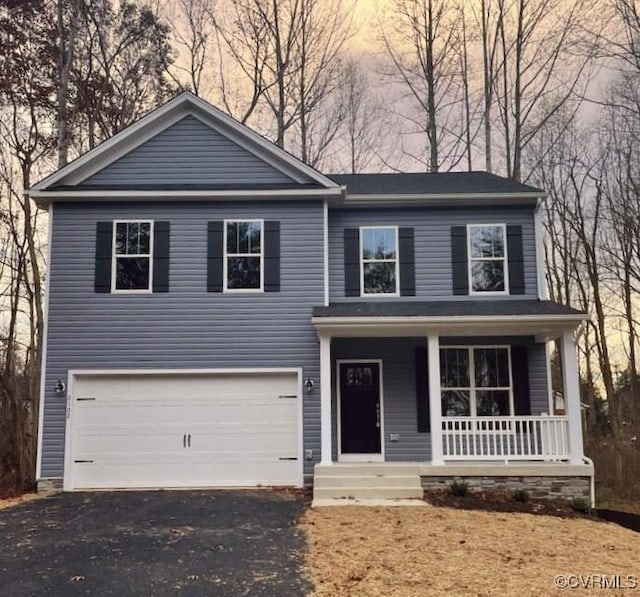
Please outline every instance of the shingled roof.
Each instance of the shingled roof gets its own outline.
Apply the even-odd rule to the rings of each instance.
[[[472,172],[404,173],[364,174],[327,174],[326,176],[337,183],[346,187],[348,195],[420,195],[467,194],[504,194],[509,195],[525,193],[540,196],[545,195],[544,191],[517,181],[486,172],[476,171]]]

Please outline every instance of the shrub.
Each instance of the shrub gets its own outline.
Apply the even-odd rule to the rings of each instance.
[[[528,502],[530,498],[529,493],[524,489],[520,488],[513,491],[512,496],[513,500],[519,502],[523,503],[527,503]]]
[[[586,514],[591,512],[591,503],[589,499],[582,497],[573,498],[571,502],[572,507],[575,511]]]
[[[456,481],[452,482],[449,488],[449,491],[452,496],[459,497],[465,497],[468,492],[468,483],[461,481]]]

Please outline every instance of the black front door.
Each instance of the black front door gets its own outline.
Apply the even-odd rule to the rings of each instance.
[[[357,363],[341,363],[339,368],[340,398],[341,454],[381,454],[381,424],[380,385],[379,364],[374,362],[359,362]]]

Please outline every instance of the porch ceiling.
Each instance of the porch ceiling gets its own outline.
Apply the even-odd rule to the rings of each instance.
[[[492,301],[482,299],[478,300],[434,301],[425,302],[415,301],[379,301],[336,303],[326,307],[314,307],[312,321],[319,335],[335,337],[392,337],[437,335],[452,336],[534,335],[539,342],[555,338],[567,331],[575,330],[585,318],[585,314],[570,307],[549,301],[531,300],[500,300]]]

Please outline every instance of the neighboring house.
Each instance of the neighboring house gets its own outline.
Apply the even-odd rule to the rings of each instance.
[[[186,92],[34,186],[29,195],[50,214],[50,259],[37,478],[41,484],[67,489],[276,485],[300,486],[315,479],[316,497],[417,497],[421,486],[438,486],[459,475],[481,485],[525,485],[535,493],[588,494],[593,468],[583,457],[574,333],[585,315],[545,299],[541,213],[544,191],[487,173],[322,175],[200,99]],[[552,413],[548,342],[560,339],[567,415]]]

